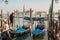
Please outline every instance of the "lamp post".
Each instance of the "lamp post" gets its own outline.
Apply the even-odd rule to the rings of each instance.
[[[8,0],[0,0],[0,2],[5,2],[3,3],[8,4]]]
[[[5,0],[5,4],[8,4],[8,0]]]

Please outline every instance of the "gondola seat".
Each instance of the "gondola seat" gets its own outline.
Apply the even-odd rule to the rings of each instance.
[[[40,24],[42,25],[37,25],[36,30],[38,28],[42,30],[44,29],[44,24]]]
[[[29,25],[23,25],[22,28],[28,29],[29,27]]]

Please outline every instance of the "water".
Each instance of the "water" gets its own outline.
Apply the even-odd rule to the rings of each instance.
[[[0,39],[1,37],[1,32],[0,34]]]
[[[16,40],[31,40],[31,37],[29,32],[28,34],[26,34],[16,38]]]
[[[23,18],[19,18],[15,18],[15,23],[14,21],[15,26],[19,25],[17,26],[22,27],[23,24],[27,25],[26,24],[30,25],[29,21],[30,22],[31,21],[26,20],[25,19],[23,23]],[[31,40],[31,37],[30,33],[28,33],[21,36],[15,38],[17,39],[14,40]],[[47,29],[47,25],[45,29],[45,34],[43,40],[48,40]],[[33,30],[35,30],[35,28],[38,23],[39,22],[34,22],[33,27],[32,26]],[[18,16],[16,17],[23,17],[23,14],[18,14]],[[6,18],[8,16],[5,14],[4,13],[3,18]],[[34,40],[41,40],[41,38],[39,37]],[[45,22],[45,26],[46,25],[49,23]],[[30,17],[28,13],[27,15],[24,15]],[[41,17],[47,17],[43,15],[42,15]],[[38,14],[36,17],[40,17]],[[35,17],[35,15],[31,16],[34,17]],[[58,17],[56,14],[55,17]],[[57,18],[53,18],[56,19],[57,21]]]

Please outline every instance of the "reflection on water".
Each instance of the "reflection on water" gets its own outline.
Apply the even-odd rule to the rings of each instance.
[[[16,38],[16,40],[31,40],[31,38],[30,33],[26,33],[28,34],[21,35],[21,36]]]
[[[45,35],[45,32],[43,32],[43,33],[35,37],[33,40],[43,40]]]

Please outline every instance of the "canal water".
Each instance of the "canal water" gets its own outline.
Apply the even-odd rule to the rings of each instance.
[[[21,35],[20,37],[16,37],[16,39],[14,40],[31,40],[31,38],[30,33],[26,33],[28,34]]]
[[[13,25],[17,26],[17,25],[21,27],[22,27],[23,24],[29,24],[31,22],[27,20],[26,21],[25,19],[23,23],[23,18],[22,19],[23,15],[22,14],[18,14],[20,15],[16,17],[22,17],[20,18],[15,18],[15,24]],[[48,21],[43,22],[45,23],[45,32],[41,35],[43,35],[43,37],[42,39],[40,34],[40,36],[35,38],[35,40],[48,40],[47,30],[48,26]],[[12,40],[31,40],[31,35],[32,34],[28,33],[26,34],[25,34],[21,36],[17,37],[14,39]],[[32,26],[33,30],[35,30],[35,26],[39,23],[38,22],[34,22],[33,24],[33,28]],[[4,13],[3,18],[6,18],[8,16],[5,14]],[[25,16],[31,17],[29,15],[29,14]],[[41,17],[39,15],[36,17]],[[57,21],[57,18],[53,18],[56,19]],[[0,37],[1,39],[1,34]],[[33,16],[35,16],[34,14]],[[56,16],[57,16],[57,15],[56,14]],[[34,39],[33,38],[33,40],[34,40]]]

